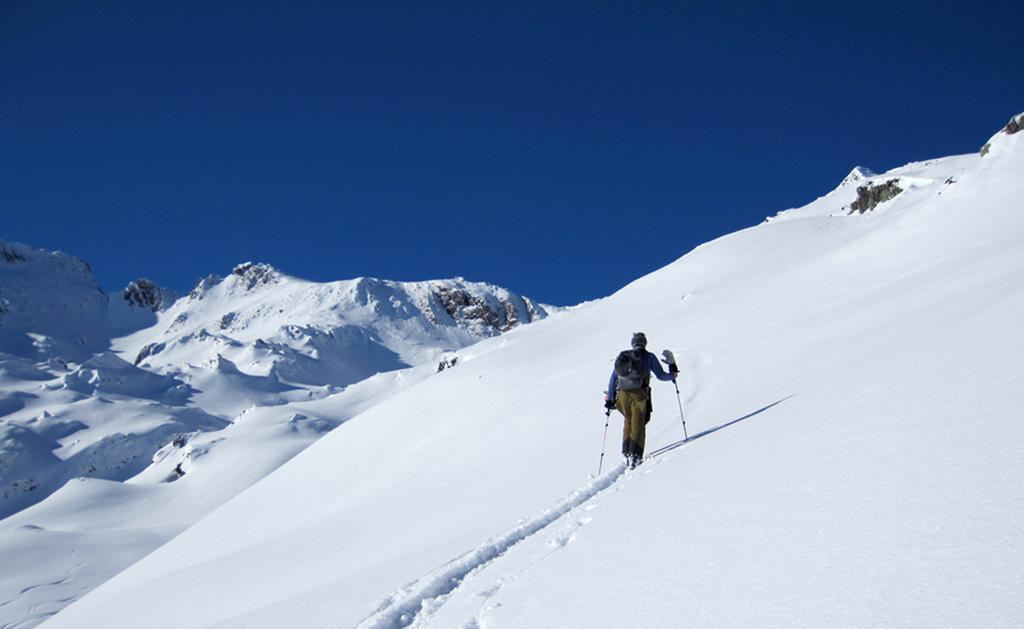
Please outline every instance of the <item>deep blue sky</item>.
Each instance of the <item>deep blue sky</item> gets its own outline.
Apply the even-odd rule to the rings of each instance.
[[[558,306],[602,296],[680,256],[698,244],[828,192],[856,163],[883,170],[911,161],[974,151],[1024,105],[1019,3],[990,2],[737,4],[708,7],[679,2],[407,3],[53,2],[0,2],[0,237],[72,253],[90,261],[102,285],[111,291],[142,275],[183,292],[208,273],[228,274],[232,265],[252,258],[309,279],[330,280],[366,275],[406,280],[456,276],[491,281]]]

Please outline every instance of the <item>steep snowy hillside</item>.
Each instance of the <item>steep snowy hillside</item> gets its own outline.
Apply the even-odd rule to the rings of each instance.
[[[79,362],[108,347],[111,338],[153,324],[156,319],[153,313],[174,300],[174,294],[145,279],[134,280],[120,295],[111,297],[102,291],[85,261],[60,252],[48,252],[21,244],[0,240],[0,357],[14,356],[31,361],[51,361],[55,366],[63,367],[65,361]]]
[[[363,412],[142,560],[51,619],[46,627],[165,627],[398,627],[931,626],[1017,626],[1024,616],[1021,564],[1024,470],[1019,445],[1024,439],[1021,316],[1024,311],[1024,212],[1024,135],[1003,132],[990,141],[986,154],[945,159],[869,176],[773,221],[715,240],[603,300],[470,347],[455,368],[418,383]],[[653,348],[671,347],[681,359],[687,442],[671,384],[655,383],[646,464],[632,472],[616,464],[618,416],[613,417],[604,474],[595,477],[604,425],[601,395],[614,357],[635,330],[645,330]],[[12,533],[27,538],[37,532],[25,513]],[[862,198],[875,200],[862,212],[849,205]],[[870,181],[887,190],[874,195]]]
[[[456,361],[459,349],[547,315],[550,310],[499,287],[456,279],[407,284],[369,279],[320,284],[289,277],[265,265],[241,264],[226,280],[207,279],[182,299],[142,278],[114,296],[103,293],[84,260],[12,243],[0,243],[0,552],[19,568],[0,572],[0,626],[31,624],[53,613],[164,542],[358,412],[417,381]],[[29,529],[16,528],[25,516],[33,522]]]
[[[117,295],[109,296],[99,288],[86,261],[58,252],[47,252],[16,243],[0,242],[0,519],[40,500],[75,476],[124,480],[147,466],[153,450],[177,433],[220,428],[228,422],[194,408],[183,408],[193,390],[181,380],[140,370],[108,351],[112,337],[156,323],[156,313],[174,298],[171,293],[142,278]]]

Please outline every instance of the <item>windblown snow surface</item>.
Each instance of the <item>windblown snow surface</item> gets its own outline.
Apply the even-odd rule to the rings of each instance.
[[[470,347],[457,367],[407,388],[350,420],[180,535],[51,619],[47,627],[369,627],[962,626],[989,627],[1024,625],[1022,531],[1024,372],[1024,134],[998,133],[986,156],[965,155],[912,164],[878,176],[865,173],[809,205],[709,243],[604,299]],[[655,381],[646,463],[625,472],[616,455],[621,419],[613,413],[603,471],[596,475],[605,423],[601,396],[615,355],[638,329],[647,333],[652,349],[671,348],[679,359],[687,442],[672,384]],[[858,186],[899,178],[903,193],[863,214],[848,214]]]

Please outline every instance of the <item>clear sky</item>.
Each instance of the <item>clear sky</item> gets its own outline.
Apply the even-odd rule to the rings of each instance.
[[[201,276],[226,273],[243,260],[266,261],[291,274],[319,281],[367,276],[406,280],[460,276],[497,283],[556,306],[601,297],[679,257],[696,245],[827,193],[858,163],[881,171],[915,160],[974,151],[1013,114],[1024,111],[1023,40],[1018,2],[837,3],[537,2],[56,2],[0,1],[0,238],[66,251],[89,260],[104,289],[116,290],[139,275],[184,292]]]

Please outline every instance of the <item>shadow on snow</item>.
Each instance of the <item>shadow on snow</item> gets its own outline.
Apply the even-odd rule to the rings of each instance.
[[[678,441],[655,450],[648,455],[651,458],[664,454],[685,444],[738,423],[762,413],[795,396],[797,394],[792,394],[748,414],[720,425],[713,427],[686,439]]]

